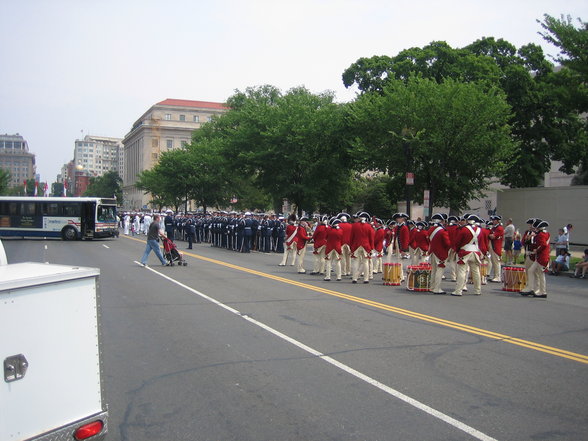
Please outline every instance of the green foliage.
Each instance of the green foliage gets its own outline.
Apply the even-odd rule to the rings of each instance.
[[[355,129],[354,155],[364,158],[363,168],[377,170],[390,176],[389,188],[404,188],[400,185],[407,171],[415,173],[414,193],[423,195],[423,190],[429,189],[431,193],[431,205],[446,206],[457,209],[464,207],[468,200],[478,196],[487,187],[489,179],[502,171],[514,148],[507,121],[510,115],[510,109],[500,89],[448,79],[440,83],[433,80],[411,76],[406,82],[401,80],[389,81],[380,93],[367,93],[360,96],[349,108],[349,120]],[[400,194],[391,194],[393,200],[401,199]]]
[[[350,182],[350,159],[347,153],[346,144],[343,106],[334,103],[332,94],[326,93],[316,95],[303,88],[295,88],[283,94],[273,86],[263,86],[239,91],[227,101],[233,109],[194,135],[193,144],[196,148],[203,142],[215,142],[224,161],[220,169],[232,170],[227,181],[244,180],[270,196],[271,200],[278,201],[285,197],[299,209],[311,212],[319,208],[341,207],[345,200]]]
[[[109,171],[102,176],[90,178],[90,182],[83,196],[106,197],[111,198],[115,196],[119,204],[122,204],[122,186],[123,182],[117,171]]]
[[[364,93],[375,92],[382,94],[387,84],[396,80],[408,81],[414,74],[440,82],[452,79],[462,82],[474,82],[488,90],[498,86],[506,93],[506,100],[513,110],[509,122],[514,140],[518,147],[506,161],[499,176],[504,184],[516,187],[537,186],[550,167],[550,160],[561,160],[564,164],[562,171],[572,173],[575,167],[585,162],[588,150],[585,133],[585,124],[579,116],[584,110],[572,103],[582,98],[586,83],[574,82],[566,72],[553,72],[553,66],[546,60],[540,45],[529,44],[518,49],[506,40],[490,38],[481,39],[461,49],[454,49],[444,42],[433,42],[422,48],[413,48],[402,51],[394,57],[383,57],[361,58],[343,73],[343,81],[346,87],[356,85]],[[572,31],[569,23],[557,23],[547,16],[545,28],[552,31],[553,40],[560,42],[562,48],[571,46],[567,53],[576,55],[573,63],[571,58],[567,65],[581,71],[586,59],[585,40],[585,22],[584,29]]]
[[[5,195],[8,191],[9,187],[10,179],[11,176],[9,171],[4,169],[0,168],[0,195]]]

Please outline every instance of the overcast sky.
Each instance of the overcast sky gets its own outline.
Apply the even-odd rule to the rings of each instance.
[[[558,17],[563,14],[588,21],[588,0],[387,0],[296,0],[205,0],[0,0],[0,133],[20,134],[28,141],[31,152],[36,154],[37,170],[43,181],[53,182],[62,165],[73,158],[74,141],[88,134],[123,138],[138,118],[155,103],[168,98],[223,102],[237,89],[266,84],[275,85],[283,91],[302,84],[315,93],[333,89],[339,102],[352,101],[356,92],[344,88],[341,79],[342,72],[359,58],[377,55],[395,55],[403,49],[423,46],[435,40],[447,41],[452,47],[463,47],[482,37],[503,38],[519,47],[530,42],[541,44],[547,53],[555,55],[556,51],[537,34],[542,29],[537,22],[546,13]]]

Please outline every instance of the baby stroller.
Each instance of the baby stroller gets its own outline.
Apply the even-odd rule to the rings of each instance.
[[[163,237],[164,256],[169,262],[172,267],[176,261],[179,266],[187,266],[187,262],[183,259],[183,254],[179,252],[175,243],[166,237]]]

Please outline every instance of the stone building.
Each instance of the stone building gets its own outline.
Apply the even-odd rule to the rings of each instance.
[[[10,171],[10,177],[9,186],[14,187],[22,185],[25,180],[35,179],[35,155],[29,152],[28,143],[20,134],[10,135],[6,134],[0,135],[0,168]]]
[[[222,114],[229,109],[222,103],[172,99],[167,99],[153,105],[135,122],[132,128],[122,141],[124,149],[123,195],[125,207],[131,209],[140,209],[146,207],[150,199],[149,195],[145,195],[143,191],[136,188],[135,184],[138,174],[145,170],[151,169],[158,161],[161,153],[177,148],[190,143],[192,133],[214,117]]]

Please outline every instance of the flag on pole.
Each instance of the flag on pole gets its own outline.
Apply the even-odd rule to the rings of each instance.
[[[34,196],[37,197],[38,195],[38,183],[39,182],[35,181],[34,190]]]
[[[48,197],[49,195],[48,187],[49,189],[47,182],[45,182],[44,187],[44,197]]]
[[[64,180],[63,185],[63,196],[66,197],[67,195],[67,182],[68,181]]]

